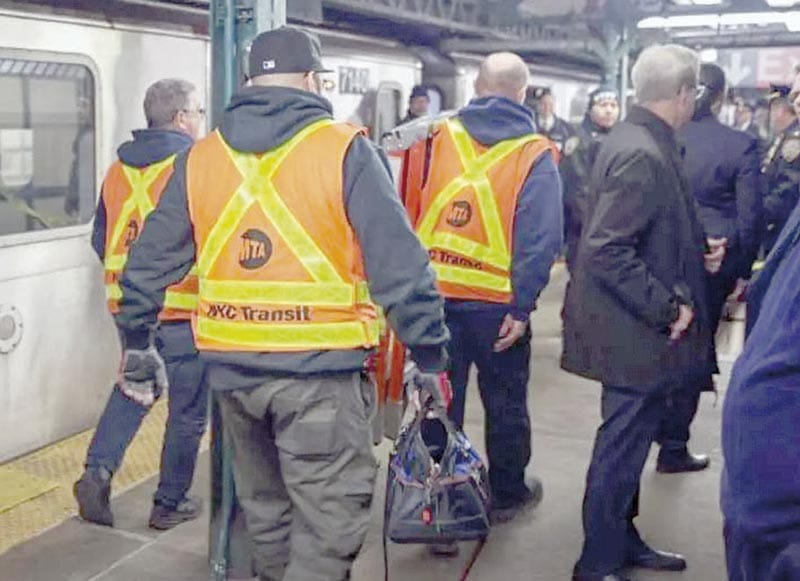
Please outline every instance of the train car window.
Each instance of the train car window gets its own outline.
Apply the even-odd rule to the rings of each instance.
[[[378,139],[397,125],[402,116],[402,88],[398,83],[388,82],[382,82],[378,87],[376,97],[375,118],[373,132],[374,139]]]
[[[55,229],[87,223],[91,220],[95,205],[95,82],[91,69],[81,64],[19,58],[15,55],[7,57],[0,53],[0,236]]]

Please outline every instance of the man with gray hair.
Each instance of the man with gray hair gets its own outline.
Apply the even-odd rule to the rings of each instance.
[[[129,248],[135,243],[147,217],[157,203],[173,170],[175,155],[190,147],[201,131],[204,111],[200,106],[194,85],[182,79],[164,79],[153,84],[146,91],[144,110],[148,129],[133,131],[133,140],[123,144],[118,151],[119,160],[111,166],[103,183],[100,201],[96,210],[92,244],[104,265],[108,307],[114,317],[119,313],[120,276],[127,261]],[[191,332],[190,317],[196,303],[197,281],[193,274],[171,288],[159,317],[160,324],[155,334],[155,340],[166,364],[164,371],[170,387],[169,410],[161,460],[161,473],[149,522],[150,527],[163,530],[197,517],[200,505],[186,496],[192,482],[199,444],[206,422],[207,394],[204,377],[204,366],[198,357]],[[145,390],[138,389],[122,378],[113,388],[87,453],[86,470],[74,487],[81,517],[97,524],[113,526],[113,517],[109,502],[112,477],[121,464],[124,453],[152,405],[161,394],[158,386],[152,384]]]
[[[693,117],[700,64],[694,51],[676,45],[652,46],[642,52],[631,73],[638,102],[625,121],[616,125],[598,152],[587,204],[587,218],[565,300],[563,369],[602,383],[602,424],[598,430],[588,475],[583,510],[585,542],[572,579],[579,581],[618,581],[626,579],[621,572],[626,567],[679,571],[687,566],[681,556],[653,550],[642,540],[632,520],[637,516],[641,472],[667,407],[669,389],[699,376],[708,376],[713,368],[710,331],[704,303],[706,271],[718,271],[724,254],[724,245],[704,255],[705,239],[682,168],[682,157],[674,133]]]

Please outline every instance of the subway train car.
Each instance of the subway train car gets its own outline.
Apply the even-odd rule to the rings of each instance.
[[[105,169],[115,160],[115,148],[144,123],[142,104],[145,88],[160,77],[182,77],[194,83],[209,103],[209,39],[176,19],[166,23],[117,21],[107,12],[102,20],[90,14],[50,15],[31,4],[31,8],[0,9],[0,265],[0,421],[5,435],[0,441],[0,463],[93,426],[105,402],[119,362],[119,345],[111,317],[105,307],[102,268],[90,245],[91,220]],[[419,50],[389,41],[321,30],[326,64],[335,72],[325,83],[325,95],[332,101],[336,118],[363,124],[376,141],[403,116],[412,85],[431,81],[434,110],[461,106],[470,96],[479,58],[468,55],[436,58],[451,65],[445,75],[440,67],[433,73]],[[549,71],[555,93],[566,100],[598,83],[599,78],[558,76],[555,69]],[[535,80],[544,82],[544,70],[532,67]]]

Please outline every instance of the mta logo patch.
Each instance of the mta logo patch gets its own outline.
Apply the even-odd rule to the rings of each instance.
[[[449,215],[446,220],[448,224],[454,227],[464,227],[471,221],[472,215],[472,208],[468,201],[456,201],[451,204]]]
[[[260,230],[256,229],[248,229],[241,237],[241,244],[239,254],[239,263],[241,267],[249,270],[253,270],[266,265],[270,258],[273,250],[272,243],[266,234]]]
[[[131,219],[128,224],[124,235],[123,242],[125,248],[129,248],[136,240],[139,234],[139,225],[137,221],[133,219]]]

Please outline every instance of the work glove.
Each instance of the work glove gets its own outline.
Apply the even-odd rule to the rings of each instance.
[[[160,396],[162,392],[168,388],[168,382],[165,362],[154,346],[150,345],[145,349],[126,349],[123,353],[118,384],[120,389],[125,396],[147,408],[151,407]]]
[[[446,372],[423,372],[417,369],[416,373],[413,376],[413,385],[420,391],[420,403],[423,405],[431,399],[434,405],[447,409],[451,403],[453,395],[452,386]]]

